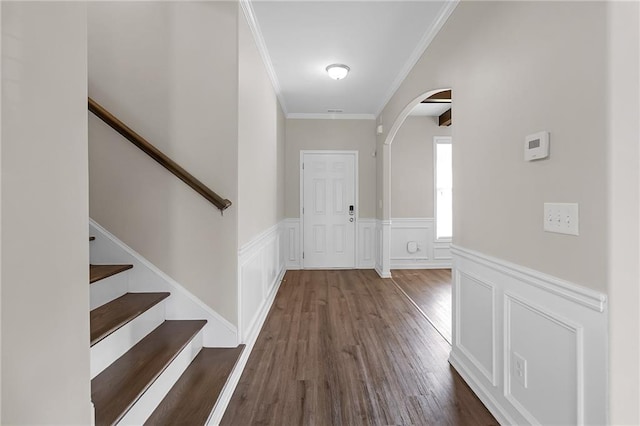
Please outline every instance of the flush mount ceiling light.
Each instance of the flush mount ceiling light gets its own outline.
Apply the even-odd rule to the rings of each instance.
[[[326,70],[330,78],[337,80],[340,80],[346,77],[350,69],[349,67],[343,64],[332,64],[328,66],[327,65]]]

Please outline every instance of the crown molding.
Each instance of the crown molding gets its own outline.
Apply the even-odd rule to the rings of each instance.
[[[290,113],[286,115],[286,119],[340,119],[363,120],[375,120],[375,115],[371,114],[347,114],[339,113],[341,114],[327,113]]]
[[[267,72],[272,83],[273,88],[278,99],[281,107],[285,115],[287,115],[287,108],[282,91],[269,54],[260,27],[258,23],[250,0],[240,0],[239,2],[244,15],[253,35],[256,45],[261,56]]]
[[[442,7],[434,23],[425,33],[409,58],[389,88],[382,102],[376,111],[375,117],[380,115],[384,108],[421,57],[444,25],[457,6],[460,0],[448,0]]]

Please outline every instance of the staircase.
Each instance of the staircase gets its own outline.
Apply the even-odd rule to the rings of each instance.
[[[229,342],[227,334],[216,331],[221,327],[211,322],[222,322],[204,310],[201,319],[192,317],[199,307],[184,310],[189,301],[182,290],[165,291],[169,286],[156,276],[157,291],[136,291],[142,288],[149,289],[154,287],[154,275],[142,264],[112,262],[113,258],[125,258],[132,253],[114,253],[114,238],[105,232],[90,238],[92,258],[89,277],[90,293],[91,396],[95,409],[95,425],[130,424],[178,424],[201,425],[208,424],[215,410],[225,410],[217,404],[224,391],[229,397],[233,390],[229,380],[245,346],[204,348],[204,340]],[[92,225],[92,235],[99,230],[96,225]],[[185,319],[175,318],[182,313]],[[94,248],[94,244],[100,245],[98,250]]]

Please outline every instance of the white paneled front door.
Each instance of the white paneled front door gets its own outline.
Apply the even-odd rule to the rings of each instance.
[[[345,151],[301,151],[301,210],[303,226],[302,238],[303,242],[303,268],[355,268],[355,247],[357,214],[356,197],[356,176],[357,152]]]

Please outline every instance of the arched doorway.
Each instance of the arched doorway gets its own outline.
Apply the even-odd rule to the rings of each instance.
[[[423,93],[407,104],[395,121],[385,140],[385,161],[388,172],[388,243],[389,269],[394,282],[409,298],[445,339],[451,344],[451,272],[452,260],[450,250],[452,235],[452,176],[451,89],[438,89]]]
[[[378,272],[382,277],[391,277],[391,250],[390,246],[391,226],[391,207],[392,203],[391,198],[391,146],[401,127],[414,109],[424,101],[430,99],[442,99],[442,95],[448,93],[448,98],[451,103],[452,92],[451,88],[440,88],[424,92],[412,99],[397,116],[385,138],[384,142],[382,146],[383,151],[382,160],[382,221],[381,228],[379,232],[380,244],[379,243],[380,269]]]

